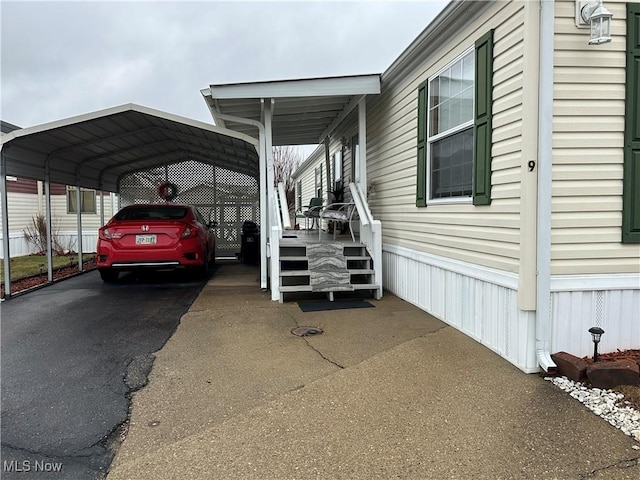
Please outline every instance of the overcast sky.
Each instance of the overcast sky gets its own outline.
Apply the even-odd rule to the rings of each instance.
[[[207,122],[213,122],[199,90],[211,84],[376,73],[383,72],[443,8],[447,2],[425,1],[348,1],[290,1],[286,2],[206,1],[180,2],[143,1],[136,2],[56,1],[33,2],[1,0],[1,118],[22,128],[127,103],[134,103]]]

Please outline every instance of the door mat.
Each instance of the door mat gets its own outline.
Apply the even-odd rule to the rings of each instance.
[[[336,300],[332,301],[326,300],[320,300],[318,301],[301,301],[297,303],[303,312],[312,312],[336,310],[346,309],[365,308],[376,307],[365,300]]]

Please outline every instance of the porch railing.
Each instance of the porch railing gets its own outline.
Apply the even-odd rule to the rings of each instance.
[[[284,229],[288,229],[291,228],[291,222],[289,213],[289,209],[287,201],[284,186],[281,182],[277,184],[278,197],[279,217],[281,220],[281,224]]]
[[[269,259],[268,263],[270,283],[271,297],[272,301],[279,301],[280,295],[279,286],[280,278],[280,262],[279,258],[280,248],[280,240],[283,234],[283,223],[290,226],[290,222],[283,184],[279,182],[277,190],[273,190],[273,195],[269,202],[270,206],[269,246],[267,255]],[[286,214],[283,209],[286,208]]]
[[[356,184],[350,182],[349,187],[358,213],[359,231],[360,242],[364,245],[373,260],[374,279],[378,287],[375,293],[375,298],[380,299],[382,295],[382,247],[381,222],[374,219],[360,187]],[[269,246],[267,254],[269,258],[268,264],[270,281],[271,299],[275,301],[280,301],[280,262],[279,258],[280,250],[280,242],[284,230],[283,225],[289,216],[286,200],[282,202],[284,191],[279,183],[277,190],[273,190],[270,206]]]
[[[359,185],[354,183],[350,183],[349,188],[358,213],[359,221],[359,233],[360,241],[365,247],[373,260],[374,277],[378,288],[375,294],[376,299],[382,298],[382,247],[381,224],[380,220],[375,220],[372,215],[365,197]]]

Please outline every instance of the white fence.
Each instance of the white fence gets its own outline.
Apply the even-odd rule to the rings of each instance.
[[[15,257],[29,255],[35,253],[34,245],[28,242],[21,233],[10,233],[9,238],[9,248],[11,257]],[[59,232],[57,236],[59,243],[66,249],[76,252],[78,243],[78,235],[74,232]],[[88,253],[95,252],[98,238],[97,230],[96,232],[88,232],[82,234],[82,248],[84,253]],[[2,236],[0,233],[0,258],[4,258],[4,245],[2,241]]]

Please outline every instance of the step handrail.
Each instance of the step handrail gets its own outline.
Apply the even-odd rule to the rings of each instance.
[[[364,197],[360,188],[357,184],[352,182],[349,186],[352,198],[356,206],[360,219],[361,225],[370,225],[373,220],[372,215],[369,209],[367,203],[363,199]]]
[[[286,194],[283,183],[279,182],[277,186],[278,192],[278,196],[279,214],[282,221],[282,225],[284,229],[291,229],[291,222],[289,213],[289,209],[286,197]]]

